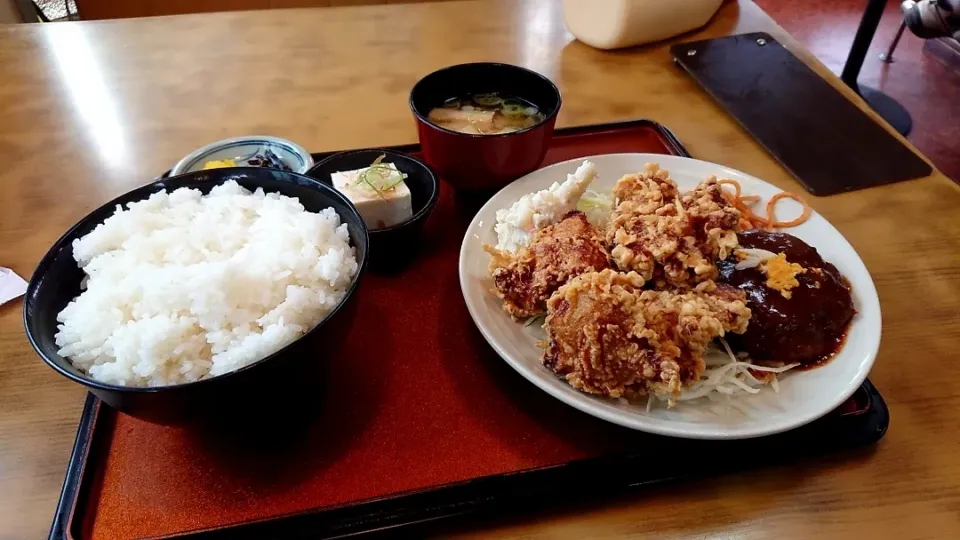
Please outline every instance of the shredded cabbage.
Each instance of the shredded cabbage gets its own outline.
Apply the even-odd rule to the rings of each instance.
[[[612,211],[614,201],[611,195],[587,189],[581,197],[576,205],[576,209],[584,213],[591,224],[598,227],[603,227],[609,218]]]
[[[713,400],[718,396],[732,396],[745,393],[750,394],[758,394],[763,386],[769,384],[774,391],[779,393],[778,375],[800,365],[796,363],[778,367],[770,367],[755,365],[747,359],[738,359],[724,339],[718,338],[724,349],[710,348],[705,356],[706,368],[699,379],[672,400],[679,402],[707,398]],[[763,372],[774,374],[767,380],[757,379],[752,372]],[[660,401],[670,401],[671,396],[655,396]],[[652,408],[654,401],[648,398],[647,411]]]
[[[542,314],[540,315],[536,315],[528,318],[525,322],[523,327],[528,327],[537,324],[537,326],[542,327],[545,321],[546,316]]]
[[[531,317],[526,320],[523,325],[523,329],[524,333],[540,342],[547,339],[547,333],[544,327],[546,316],[545,314],[535,316]]]

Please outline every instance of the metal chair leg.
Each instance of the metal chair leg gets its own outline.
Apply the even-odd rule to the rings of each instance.
[[[886,53],[882,53],[878,56],[880,60],[886,63],[893,63],[894,61],[893,54],[906,28],[906,22],[902,21],[900,26],[897,32]]]
[[[912,127],[912,120],[905,108],[893,99],[878,91],[858,84],[857,80],[873,37],[883,15],[887,0],[868,0],[867,5],[853,42],[850,53],[841,74],[841,80],[860,95],[880,116],[899,132],[904,135],[908,134]]]

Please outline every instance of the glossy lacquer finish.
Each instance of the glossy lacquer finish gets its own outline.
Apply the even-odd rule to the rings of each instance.
[[[108,404],[128,414],[163,423],[176,422],[207,415],[214,420],[258,413],[283,412],[284,406],[295,406],[297,400],[310,391],[309,385],[302,384],[314,380],[328,354],[334,354],[350,319],[350,300],[366,265],[368,253],[367,231],[355,207],[334,189],[305,176],[262,168],[225,168],[197,172],[160,180],[132,191],[102,206],[82,219],[55,242],[36,268],[23,301],[23,319],[27,337],[40,357],[54,369],[73,381],[82,384]],[[347,225],[359,268],[343,299],[320,324],[293,343],[265,358],[233,372],[195,382],[161,387],[125,387],[99,382],[85,375],[59,354],[54,337],[57,331],[57,314],[80,293],[84,273],[73,258],[72,243],[92,230],[115,212],[117,206],[146,199],[153,193],[187,187],[207,193],[214,187],[232,179],[249,190],[258,189],[297,198],[307,211],[315,212],[332,207]]]
[[[542,75],[521,67],[497,63],[472,63],[452,66],[433,72],[416,83],[411,91],[409,104],[416,120],[418,135],[425,161],[439,172],[441,177],[455,188],[467,190],[493,190],[536,169],[543,162],[561,105],[560,92],[551,81]],[[494,92],[507,96],[516,96],[532,103],[546,116],[538,124],[515,132],[486,135],[466,134],[449,130],[433,124],[427,120],[428,112],[451,98]]]
[[[507,62],[534,70],[555,81],[564,98],[557,127],[650,117],[669,127],[696,158],[725,164],[795,192],[803,189],[692,81],[673,65],[666,44],[601,53],[575,41],[564,29],[559,2],[552,0],[491,0],[328,9],[243,12],[91,23],[10,26],[0,29],[0,160],[0,264],[27,278],[61,233],[103,203],[148,182],[198,146],[227,137],[262,133],[287,138],[314,152],[413,143],[418,139],[408,102],[411,87],[423,76],[446,66],[479,61]],[[883,341],[870,377],[890,404],[893,426],[882,442],[870,451],[845,454],[576,505],[533,516],[480,520],[459,530],[462,537],[646,538],[733,537],[760,538],[947,538],[960,536],[956,509],[960,503],[960,368],[960,328],[954,320],[960,309],[960,214],[960,189],[938,172],[925,179],[809,201],[854,245],[876,282],[884,319]],[[20,307],[17,301],[0,309],[0,537],[39,538],[47,535],[87,389],[62,377],[40,361],[25,337]],[[674,42],[765,30],[863,108],[853,93],[749,0],[727,1],[707,27]],[[464,418],[482,424],[482,408]],[[456,269],[446,269],[445,279],[456,280]]]
[[[184,425],[176,429],[150,424],[101,406],[89,438],[90,455],[72,461],[84,474],[64,496],[77,505],[65,504],[61,513],[75,539],[163,537],[189,530],[228,527],[231,535],[254,529],[249,538],[287,538],[297,522],[310,521],[315,538],[325,537],[331,528],[343,533],[400,525],[483,506],[481,502],[521,496],[521,491],[539,485],[537,469],[554,469],[554,478],[574,481],[573,469],[615,462],[634,452],[658,454],[670,440],[644,441],[642,435],[581,414],[541,392],[533,392],[488,347],[476,329],[459,294],[454,269],[470,213],[464,213],[454,191],[445,186],[432,215],[421,232],[422,249],[396,273],[368,272],[353,300],[356,304],[355,322],[344,337],[340,353],[325,363],[322,383],[300,410],[276,416],[267,424],[240,417],[241,430]],[[558,132],[546,159],[553,160],[559,150],[589,155],[615,148],[664,153],[678,150],[650,122],[630,122],[617,129],[612,125]],[[339,154],[346,158],[355,154],[353,169],[370,163],[384,148]],[[582,489],[546,490],[556,497],[582,492],[597,493],[598,487],[585,484]],[[349,525],[341,522],[344,513],[364,523]],[[409,495],[412,491],[426,494],[440,505]],[[450,483],[486,486],[454,490]],[[480,252],[476,260],[486,267],[486,255]]]

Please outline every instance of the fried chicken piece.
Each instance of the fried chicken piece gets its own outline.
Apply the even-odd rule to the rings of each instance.
[[[655,164],[648,164],[644,172],[625,176],[619,179],[614,187],[615,207],[607,234],[614,262],[622,271],[635,271],[646,281],[663,278],[678,285],[684,285],[689,281],[684,268],[691,267],[695,274],[709,274],[710,262],[697,253],[688,234],[688,225],[679,202],[679,192],[675,183],[669,177],[667,171],[660,169]]]
[[[702,283],[694,290],[681,293],[672,291],[642,290],[644,279],[635,272],[621,273],[608,269],[578,276],[559,289],[549,300],[545,328],[549,337],[541,361],[575,388],[584,392],[612,397],[630,397],[647,394],[676,395],[685,386],[698,379],[705,368],[703,357],[707,343],[728,331],[740,333],[745,332],[750,315],[742,292],[732,287],[715,285],[711,282]]]
[[[711,176],[699,184],[690,192],[683,195],[681,199],[699,248],[714,261],[727,258],[738,245],[737,229],[741,214],[724,196],[722,188],[715,177]]]
[[[691,287],[701,282],[716,279],[717,271],[714,261],[727,255],[737,244],[736,229],[740,216],[739,211],[727,202],[715,178],[706,179],[691,192],[680,196],[677,186],[666,171],[653,164],[648,164],[644,172],[622,177],[614,188],[616,204],[607,234],[607,240],[611,246],[611,255],[617,267],[624,271],[634,271],[658,287]]]
[[[585,214],[579,211],[571,211],[559,222],[539,230],[530,245],[513,255],[485,245],[486,250],[493,256],[489,268],[494,281],[494,291],[503,301],[504,310],[515,318],[526,318],[546,312],[546,301],[557,289],[573,277],[585,272],[601,270],[610,267],[609,256],[606,250],[602,234],[588,222]]]

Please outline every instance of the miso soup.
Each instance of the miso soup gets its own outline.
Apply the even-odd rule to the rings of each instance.
[[[520,98],[504,96],[497,93],[470,94],[468,97],[447,99],[441,106],[431,109],[426,120],[440,127],[454,131],[470,134],[501,134],[521,130],[535,125],[544,120],[544,116],[534,104]]]

